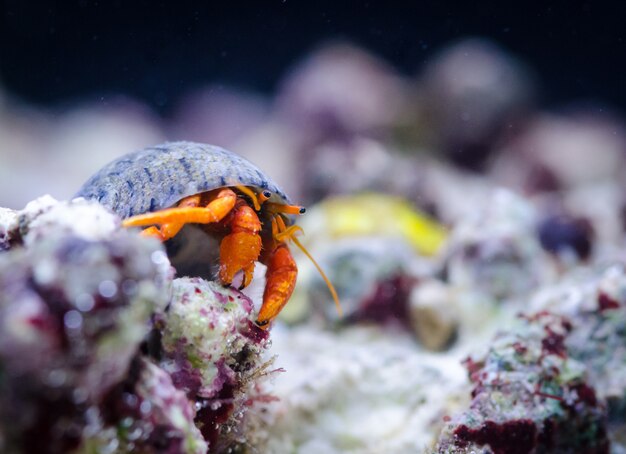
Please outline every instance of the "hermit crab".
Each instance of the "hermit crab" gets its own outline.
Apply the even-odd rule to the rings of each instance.
[[[221,238],[220,253],[219,280],[225,285],[231,285],[237,273],[243,272],[240,290],[251,282],[256,260],[267,266],[263,302],[255,323],[261,328],[266,330],[288,301],[296,285],[297,267],[286,242],[291,240],[311,259],[326,282],[340,311],[339,301],[332,285],[318,265],[295,236],[301,229],[293,224],[293,216],[305,213],[303,207],[292,204],[286,194],[254,165],[240,156],[216,146],[189,142],[173,142],[131,153],[108,164],[88,180],[75,196],[96,200],[120,216],[125,227],[145,227],[141,235],[156,237],[163,242],[172,238],[188,223],[204,225],[210,233]]]

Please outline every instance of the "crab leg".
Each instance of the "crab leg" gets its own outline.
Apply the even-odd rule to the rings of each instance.
[[[158,239],[163,242],[170,238],[174,237],[183,227],[185,223],[177,222],[169,222],[171,223],[162,224],[160,228],[152,226],[142,230],[141,235],[147,237],[153,237]],[[189,207],[199,207],[201,199],[199,194],[197,194],[186,198],[180,201],[176,208]]]
[[[161,228],[149,227],[143,231],[141,235],[158,237],[162,242],[176,235],[185,224],[190,223],[206,224],[220,221],[233,209],[237,200],[236,194],[231,189],[222,189],[217,194],[205,207],[199,207],[200,199],[198,195],[183,199],[177,207],[166,209],[159,211],[134,216],[124,220],[122,224],[124,227],[147,226],[156,224]]]
[[[295,287],[298,272],[296,264],[286,244],[281,242],[276,247],[272,252],[267,260],[266,283],[263,299],[263,303],[258,315],[256,323],[261,329],[267,329],[273,319],[277,316],[288,301]]]
[[[227,222],[230,227],[230,233],[223,238],[220,248],[220,262],[219,277],[223,284],[230,285],[236,273],[241,270],[245,273],[240,289],[244,288],[252,281],[255,263],[261,253],[262,241],[260,234],[261,228],[261,223],[255,211],[244,202],[239,201],[233,210],[233,215]]]
[[[295,287],[297,276],[297,266],[285,242],[278,239],[280,235],[281,227],[285,223],[276,221],[279,216],[275,216],[271,218],[273,245],[273,249],[267,257],[262,262],[267,266],[266,275],[266,282],[263,297],[263,302],[257,318],[256,324],[263,329],[268,329],[271,322],[276,318],[291,296]]]

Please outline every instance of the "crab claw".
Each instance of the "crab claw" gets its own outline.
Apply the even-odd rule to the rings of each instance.
[[[274,320],[288,301],[295,288],[298,270],[295,262],[287,245],[279,242],[266,261],[267,268],[266,275],[266,283],[263,298],[263,303],[258,315],[256,323],[260,328],[265,329],[269,328],[270,323]]]

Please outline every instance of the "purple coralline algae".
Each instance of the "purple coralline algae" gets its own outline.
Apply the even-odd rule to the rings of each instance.
[[[265,394],[256,379],[270,374],[271,359],[265,358],[263,354],[269,343],[269,333],[258,328],[253,322],[254,317],[253,304],[249,298],[234,289],[226,289],[216,283],[196,278],[182,278],[174,280],[172,302],[167,312],[156,324],[161,333],[160,366],[171,375],[174,385],[185,392],[197,410],[195,421],[212,451],[219,451],[235,444],[245,442],[245,435],[240,431],[247,411],[257,400],[262,401],[272,397]]]

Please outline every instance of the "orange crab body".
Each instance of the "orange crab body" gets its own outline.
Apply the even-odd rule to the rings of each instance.
[[[154,212],[133,216],[122,221],[125,227],[149,226],[142,231],[142,235],[155,237],[162,241],[172,238],[186,223],[205,224],[216,224],[225,229],[226,233],[220,243],[220,257],[219,278],[223,285],[231,285],[235,277],[240,272],[244,273],[240,289],[245,288],[252,280],[255,264],[259,260],[267,266],[266,277],[266,285],[263,297],[263,303],[257,319],[257,325],[265,329],[287,303],[295,287],[297,276],[297,266],[286,244],[275,236],[280,232],[279,227],[273,227],[271,236],[263,235],[262,223],[258,215],[270,220],[273,225],[284,225],[284,221],[276,222],[276,217],[282,215],[275,212],[262,212],[258,197],[251,189],[245,187],[225,188],[185,198],[175,207]],[[259,208],[257,212],[249,203],[245,197],[252,198],[251,203]],[[286,206],[299,211],[300,207]],[[262,249],[268,251],[262,255]]]

